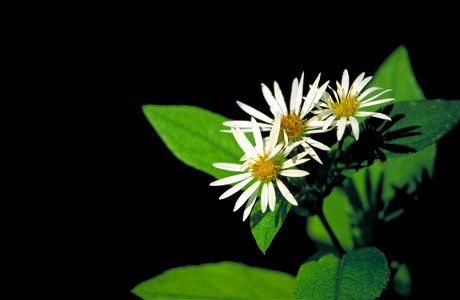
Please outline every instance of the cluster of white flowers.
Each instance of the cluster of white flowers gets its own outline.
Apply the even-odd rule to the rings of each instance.
[[[362,111],[363,108],[395,100],[393,98],[377,99],[389,90],[373,87],[364,89],[373,77],[366,77],[362,72],[350,85],[348,71],[344,70],[341,83],[336,82],[337,87],[334,91],[330,86],[334,99],[326,90],[329,80],[320,86],[320,74],[310,86],[307,94],[303,97],[304,74],[300,79],[294,78],[291,91],[289,110],[287,106],[278,83],[274,81],[274,94],[266,85],[262,84],[262,93],[274,117],[270,117],[256,109],[244,103],[237,101],[240,108],[251,116],[251,121],[240,120],[224,122],[224,125],[232,128],[226,131],[231,132],[244,153],[241,164],[215,162],[214,167],[229,171],[242,173],[211,182],[212,186],[236,184],[220,196],[222,200],[249,186],[239,197],[235,204],[234,212],[247,203],[243,216],[243,222],[248,217],[259,195],[261,202],[261,209],[263,213],[269,208],[274,212],[276,201],[275,185],[287,201],[293,205],[298,204],[295,198],[283,182],[283,177],[299,177],[308,176],[308,172],[293,167],[304,163],[309,160],[308,155],[318,162],[322,163],[314,148],[327,151],[331,149],[328,146],[312,138],[311,135],[325,132],[336,128],[338,141],[342,139],[347,125],[351,125],[353,135],[357,141],[359,137],[359,125],[356,117],[373,117],[390,120],[388,116],[375,112]],[[252,132],[255,142],[254,147],[243,132]],[[298,154],[288,159],[289,154],[298,146],[302,147]],[[264,139],[261,132],[270,131],[269,136]],[[371,94],[380,90],[380,92],[369,98]]]

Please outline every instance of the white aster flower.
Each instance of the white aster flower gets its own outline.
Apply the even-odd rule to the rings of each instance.
[[[265,84],[262,84],[262,93],[270,108],[271,113],[275,116],[281,113],[281,132],[286,132],[289,142],[295,142],[302,141],[300,144],[305,148],[312,157],[320,163],[322,163],[318,156],[311,146],[315,147],[322,150],[330,150],[329,147],[309,137],[310,134],[325,132],[321,128],[323,124],[317,117],[307,118],[307,115],[320,99],[328,85],[329,81],[318,87],[320,79],[320,74],[311,86],[307,96],[302,98],[304,80],[303,72],[299,83],[298,78],[294,78],[292,85],[289,110],[288,109],[279,85],[275,80],[274,85],[274,95]],[[256,109],[242,102],[238,101],[237,102],[241,109],[253,117],[259,120],[258,124],[264,132],[271,129],[274,121],[275,120]],[[230,127],[239,127],[244,132],[249,132],[253,129],[251,121],[228,121],[223,124]],[[304,100],[302,105],[302,99]]]
[[[323,129],[327,130],[329,126],[337,126],[337,139],[341,141],[346,127],[350,123],[353,134],[357,141],[359,137],[359,125],[356,117],[374,117],[392,121],[391,118],[384,114],[376,112],[370,112],[360,110],[363,108],[388,102],[394,100],[394,98],[376,99],[383,94],[392,90],[387,90],[377,87],[373,87],[363,90],[373,77],[371,76],[364,78],[365,74],[364,72],[359,75],[349,87],[349,78],[348,71],[345,69],[342,76],[342,83],[336,82],[337,90],[332,90],[335,99],[333,99],[329,93],[325,92],[318,107],[320,109],[312,112],[317,114],[320,120],[324,120]],[[377,94],[365,100],[368,95],[379,90],[384,90]]]
[[[234,194],[249,184],[251,185],[239,196],[234,207],[234,211],[238,210],[246,202],[246,206],[243,216],[243,222],[248,217],[256,201],[260,189],[261,209],[264,214],[268,206],[273,212],[275,208],[276,198],[275,186],[277,186],[284,198],[293,205],[299,205],[294,197],[285,185],[281,180],[282,177],[302,177],[310,174],[305,171],[292,168],[309,160],[304,158],[307,154],[306,152],[301,153],[288,160],[285,159],[289,154],[297,145],[293,144],[286,146],[285,142],[278,143],[278,139],[280,132],[281,115],[276,115],[268,140],[263,140],[259,126],[253,117],[251,119],[252,129],[255,142],[255,148],[250,142],[242,131],[237,127],[232,127],[231,130],[237,142],[245,154],[246,159],[243,164],[225,163],[216,163],[212,165],[217,168],[229,171],[242,173],[211,182],[210,186],[217,186],[235,184],[235,185],[222,194],[218,199],[224,199]]]

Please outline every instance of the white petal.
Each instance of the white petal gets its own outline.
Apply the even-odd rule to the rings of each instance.
[[[272,151],[277,144],[279,136],[281,123],[281,115],[279,114],[278,113],[275,117],[275,119],[272,128],[270,132],[269,143],[269,151]]]
[[[305,103],[300,116],[303,119],[310,111],[314,114],[318,114],[322,113],[321,116],[324,115],[324,110],[320,108],[323,107],[328,107],[327,104],[323,103],[324,102],[318,103],[318,102],[322,97],[329,82],[330,81],[328,81],[316,91],[314,99],[311,102],[308,107],[305,107]],[[314,107],[318,107],[319,111],[311,111]],[[327,109],[325,110],[329,110],[331,109]]]
[[[321,119],[325,119],[326,118],[332,114],[333,114],[334,110],[332,109],[322,109],[322,111],[316,116]]]
[[[259,181],[257,181],[253,184],[246,190],[242,193],[235,204],[234,208],[234,212],[240,208],[248,199],[258,188],[261,182]]]
[[[309,137],[304,140],[304,141],[309,144],[309,145],[325,151],[327,151],[332,150],[328,146],[324,144]]]
[[[271,151],[268,157],[267,156],[267,160],[268,160],[274,157],[280,153],[284,146],[281,142],[280,144],[279,144],[272,150]]]
[[[283,154],[284,156],[288,156],[291,152],[294,149],[299,145],[304,142],[303,141],[303,140],[296,142],[290,145],[284,149]]]
[[[256,201],[257,197],[257,189],[249,198],[249,200],[247,201],[243,216],[243,221],[245,221],[250,214],[251,211]]]
[[[329,131],[333,129],[333,127],[328,128],[330,129],[325,130],[321,129],[312,130],[308,130],[304,133],[308,134],[311,134],[324,133]],[[335,122],[333,122],[332,126],[335,126]]]
[[[241,129],[252,129],[252,122],[250,121],[234,120],[236,121],[227,121],[223,123],[224,126],[233,127],[238,127]],[[258,123],[257,123],[259,127],[267,128],[271,128],[271,121],[270,124]]]
[[[391,121],[391,118],[388,116],[384,114],[380,113],[375,113],[370,116],[372,117],[378,118],[386,120]]]
[[[295,108],[296,99],[298,86],[298,79],[296,78],[294,78],[292,85],[291,91],[290,102],[290,112],[294,112]]]
[[[337,125],[338,128],[337,133],[337,140],[341,140],[342,137],[344,133],[346,126],[346,117],[341,117],[338,122]]]
[[[342,90],[341,87],[338,91],[337,89],[337,93],[335,90],[332,90],[333,93],[336,101],[337,102],[342,98],[341,93],[342,95]],[[332,101],[332,98],[331,97],[329,102],[333,102]],[[339,84],[338,82],[337,84]],[[330,103],[329,104],[330,107]]]
[[[334,115],[332,115],[326,119],[323,125],[323,130],[326,130],[336,118],[336,116]]]
[[[300,115],[303,116],[307,114],[309,109],[311,109],[313,101],[315,100],[315,97],[318,90],[318,86],[321,74],[322,73],[320,73],[313,84],[310,88],[306,97],[305,96],[305,101],[303,105],[302,110]]]
[[[357,99],[359,101],[360,101],[365,97],[371,93],[378,90],[379,90],[383,89],[379,87],[372,87],[368,89],[361,94]]]
[[[357,87],[359,86],[363,79],[365,75],[365,74],[363,71],[354,81],[350,87],[350,95],[353,96],[357,94]]]
[[[391,118],[381,113],[369,112],[362,112],[360,111],[356,113],[355,116],[363,117],[370,116],[374,117],[391,121]]]
[[[377,98],[383,94],[388,92],[392,90],[385,90],[377,94],[372,97],[361,102],[361,104],[364,104],[369,102]]]
[[[329,81],[326,81],[318,90],[315,96],[315,98],[314,103],[318,101],[318,100],[322,98],[322,97],[325,92],[325,91],[329,84]]]
[[[244,170],[242,165],[231,163],[215,163],[212,165],[216,168],[229,171],[236,172],[241,172]]]
[[[348,92],[349,86],[349,75],[347,69],[345,69],[342,76],[341,84],[344,91],[343,97],[347,97],[346,96]]]
[[[216,181],[210,183],[210,186],[219,186],[226,185],[241,181],[251,176],[251,173],[249,172],[247,173],[245,173],[231,176],[220,179]]]
[[[351,124],[352,131],[355,138],[357,140],[359,139],[359,135],[360,131],[359,126],[357,119],[353,117],[350,117],[348,118]]]
[[[358,93],[371,81],[372,77],[373,76],[369,76],[367,77],[363,80],[361,82],[356,88],[356,93]]]
[[[328,103],[329,101],[330,103],[331,96],[327,91],[324,91],[323,96],[322,94],[321,101]],[[332,90],[332,89],[329,85],[328,87]]]
[[[310,127],[322,127],[324,123],[324,121],[320,121],[319,117],[317,116],[313,116],[313,117],[309,119],[305,122],[305,126]]]
[[[293,205],[297,206],[298,204],[294,197],[290,192],[288,189],[280,180],[276,179],[276,181],[278,188],[286,200],[292,204]]]
[[[370,116],[376,112],[369,112],[359,111],[357,112],[356,112],[355,116],[363,117]]]
[[[265,84],[261,84],[262,90],[263,95],[266,101],[269,105],[271,109],[274,114],[278,113],[282,113],[282,111],[276,100],[273,96],[270,90]]]
[[[242,167],[245,172],[248,171],[249,167],[250,166],[252,161],[251,160],[247,160],[243,163]]]
[[[275,80],[274,85],[274,87],[275,99],[278,103],[281,109],[283,114],[287,114],[288,113],[286,104],[284,98],[284,97],[279,86],[277,82]]]
[[[261,209],[262,213],[265,213],[268,203],[268,188],[267,183],[265,183],[262,185],[261,200]]]
[[[219,200],[222,200],[231,196],[246,186],[253,178],[251,177],[246,179],[232,187],[222,194],[219,198]]]
[[[341,85],[337,80],[336,83],[337,88],[336,89],[337,93],[336,94],[334,90],[333,89],[334,94],[336,97],[336,99],[341,99],[339,98],[345,97],[344,93],[345,93]],[[338,95],[338,98],[337,97]]]
[[[288,177],[303,177],[308,175],[309,173],[306,171],[294,169],[290,169],[286,170],[282,170],[280,171],[280,175]]]
[[[383,99],[374,101],[361,104],[360,107],[366,107],[380,104],[388,102],[395,100],[394,98],[386,98],[388,99]]]
[[[282,169],[286,169],[303,163],[310,160],[311,159],[301,159],[304,157],[308,154],[307,152],[303,152],[299,154],[288,160],[283,163],[282,168]]]
[[[244,111],[250,115],[253,116],[258,119],[267,123],[271,123],[274,121],[271,118],[259,111],[244,103],[243,102],[237,101],[237,103],[243,111]]]
[[[252,134],[252,128],[241,128],[241,132],[245,133],[249,133],[251,132]],[[230,130],[219,130],[222,132],[228,133],[232,133],[232,131]],[[261,131],[269,131],[271,127],[269,128],[261,128]]]
[[[268,182],[268,203],[271,211],[273,211],[275,210],[276,198],[276,194],[272,181]]]
[[[237,142],[243,151],[247,154],[249,158],[253,158],[257,157],[257,154],[253,146],[249,141],[243,132],[237,127],[232,127],[232,132]]]
[[[261,133],[258,125],[254,118],[251,118],[253,135],[255,140],[256,146],[256,150],[258,153],[262,153],[263,151],[263,142]]]
[[[301,145],[305,148],[305,152],[307,152],[312,158],[318,162],[318,163],[323,164],[321,160],[313,148],[308,145],[309,144],[304,143]]]
[[[304,73],[302,73],[301,78],[299,82],[299,85],[297,91],[295,107],[295,114],[299,115],[300,113],[300,108],[302,100],[303,87],[304,81]]]

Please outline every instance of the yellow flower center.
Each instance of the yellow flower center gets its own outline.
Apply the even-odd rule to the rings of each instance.
[[[353,97],[342,98],[339,102],[333,102],[331,105],[335,115],[338,117],[349,117],[354,115],[358,109],[360,105],[360,102],[356,100],[357,96]]]
[[[305,125],[301,118],[297,115],[293,113],[292,113],[282,116],[281,121],[281,128],[280,133],[282,139],[283,131],[285,131],[288,137],[289,141],[297,141],[302,139],[304,131],[305,131]]]
[[[268,154],[261,157],[251,166],[252,172],[253,177],[257,179],[265,182],[272,181],[276,179],[281,170],[282,164],[279,158],[275,156],[274,158],[268,159]]]

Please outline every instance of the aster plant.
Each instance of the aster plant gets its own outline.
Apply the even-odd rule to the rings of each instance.
[[[237,105],[247,114],[230,119],[198,107],[146,105],[143,110],[147,118],[168,147],[183,162],[214,177],[210,182],[212,188],[223,189],[219,199],[236,198],[234,212],[245,206],[241,219],[248,223],[258,247],[265,254],[288,214],[295,213],[307,219],[307,233],[321,251],[309,258],[300,267],[296,277],[285,273],[248,266],[232,262],[213,263],[172,269],[135,287],[132,292],[144,299],[176,298],[201,299],[374,299],[385,293],[397,293],[403,296],[410,295],[410,271],[404,258],[383,252],[376,247],[374,227],[384,231],[388,223],[397,218],[402,218],[409,202],[401,202],[397,196],[403,193],[414,202],[422,180],[427,180],[432,173],[436,148],[435,143],[460,122],[460,101],[442,100],[426,100],[412,73],[406,49],[400,46],[381,66],[373,77],[361,73],[351,82],[348,70],[344,70],[340,79],[333,88],[328,80],[321,83],[321,74],[307,86],[304,81],[311,82],[305,73],[292,81],[289,104],[285,100],[280,86],[275,80],[272,91],[263,83],[261,96],[269,106],[258,110],[247,102],[237,101]],[[180,141],[188,141],[186,148]]]

